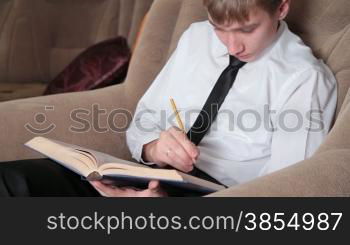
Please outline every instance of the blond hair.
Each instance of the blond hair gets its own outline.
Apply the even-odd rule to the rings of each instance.
[[[204,5],[207,9],[210,16],[215,23],[220,24],[231,24],[234,22],[243,22],[248,20],[249,18],[250,11],[255,8],[258,7],[262,8],[270,14],[273,15],[282,2],[282,0],[203,0]]]

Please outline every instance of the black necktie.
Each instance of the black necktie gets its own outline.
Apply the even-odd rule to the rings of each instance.
[[[237,76],[239,69],[243,67],[246,63],[241,61],[234,57],[230,55],[230,63],[228,67],[223,71],[210,94],[204,106],[192,127],[187,134],[187,137],[196,145],[198,145],[206,134],[215,120],[217,116],[219,110],[234,82]]]

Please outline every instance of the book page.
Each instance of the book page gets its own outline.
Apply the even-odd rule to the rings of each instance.
[[[105,163],[112,162],[123,162],[124,160],[117,158],[107,154],[90,149],[80,146],[63,142],[62,142],[55,140],[50,140],[57,143],[70,149],[74,152],[78,152],[77,153],[89,158],[92,163],[93,161],[94,165],[89,167],[96,169],[101,165]],[[126,164],[129,161],[125,161]]]
[[[114,177],[123,176],[131,176],[144,178],[158,180],[162,180],[183,181],[182,177],[180,176],[176,170],[162,169],[158,169],[144,168],[128,166],[128,168],[116,168],[116,164],[114,166],[110,164],[110,168],[104,168],[100,171],[106,176]]]
[[[67,146],[78,151],[79,152],[84,152],[88,154],[92,154],[90,155],[95,158],[95,163],[96,161],[97,168],[99,168],[103,165],[108,164],[112,164],[116,163],[125,165],[130,166],[145,168],[151,168],[145,165],[129,161],[118,158],[105,153],[86,148],[84,147],[71,144],[63,143]]]
[[[144,167],[148,168],[148,167],[138,163],[136,163],[118,158],[105,153],[96,151],[90,149],[86,149],[95,156],[97,160],[97,163],[98,167],[99,167],[104,164],[113,163],[117,163],[124,164],[132,166],[140,167]]]
[[[43,137],[36,137],[25,144],[26,146],[38,152],[55,161],[68,168],[76,173],[86,176],[91,172],[90,165],[87,163],[90,161],[87,157],[77,153],[71,149],[52,140],[47,139]]]
[[[70,155],[74,154],[75,159],[76,158],[80,158],[84,163],[88,164],[89,168],[94,170],[98,169],[101,165],[108,163],[116,163],[128,165],[138,167],[148,168],[150,167],[144,165],[121,159],[102,152],[97,151],[80,146],[63,142],[56,140],[49,139],[42,137],[36,137],[31,141],[35,140],[36,141],[40,140],[40,142],[50,142],[55,143],[61,147],[62,149],[62,147],[70,151]]]

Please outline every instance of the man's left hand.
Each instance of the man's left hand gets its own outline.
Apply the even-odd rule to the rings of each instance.
[[[103,181],[90,181],[90,182],[93,186],[102,196],[109,197],[163,197],[167,196],[166,192],[161,189],[160,186],[159,181],[151,180],[148,185],[148,189],[146,189],[142,190],[131,187],[117,187],[111,184],[102,182]]]

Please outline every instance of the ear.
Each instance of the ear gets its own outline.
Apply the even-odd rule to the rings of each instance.
[[[289,12],[290,8],[290,0],[282,0],[282,2],[279,8],[279,19],[281,20],[285,19]]]

